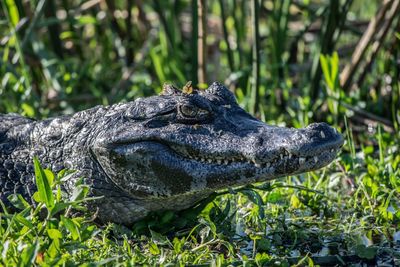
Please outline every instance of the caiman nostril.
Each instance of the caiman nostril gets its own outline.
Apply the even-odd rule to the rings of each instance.
[[[264,143],[264,139],[261,137],[257,137],[255,141],[255,145],[259,147],[262,147]]]

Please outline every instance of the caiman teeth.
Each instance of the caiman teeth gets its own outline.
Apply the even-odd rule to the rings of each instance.
[[[320,161],[318,156],[301,157],[298,155],[294,155],[286,150],[283,150],[276,158],[271,159],[267,162],[257,162],[255,158],[251,159],[241,156],[237,156],[229,158],[220,158],[216,159],[198,156],[187,155],[186,158],[200,162],[205,163],[222,165],[237,164],[250,164],[258,168],[266,168],[268,169],[272,167],[282,163],[286,164],[287,161],[292,160],[298,160],[298,165],[303,165],[307,162],[314,162],[315,165]],[[336,151],[333,148],[331,151],[332,152]]]

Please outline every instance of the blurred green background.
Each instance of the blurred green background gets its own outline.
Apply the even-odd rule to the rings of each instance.
[[[391,6],[386,1],[334,0],[330,1],[290,0],[275,1],[215,0],[125,1],[97,0],[86,1],[68,0],[46,1],[3,0],[0,11],[0,80],[0,112],[17,112],[32,117],[40,118],[45,116],[70,113],[100,104],[111,104],[157,93],[165,81],[180,87],[190,80],[197,87],[204,88],[213,81],[220,81],[234,91],[241,105],[257,116],[267,121],[280,122],[299,127],[314,121],[325,121],[343,126],[343,115],[350,117],[350,122],[361,126],[355,131],[376,127],[376,122],[382,123],[392,130],[399,124],[399,20],[396,12],[390,17]],[[384,34],[375,33],[346,85],[341,83],[339,74],[349,62],[372,18],[383,9],[385,2],[386,9],[385,19],[376,22]],[[374,45],[380,45],[374,54]]]

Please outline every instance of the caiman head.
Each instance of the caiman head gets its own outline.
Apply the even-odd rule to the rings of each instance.
[[[225,87],[218,83],[214,83],[206,90],[195,90],[191,92],[183,92],[169,85],[165,86],[161,95],[137,100],[132,102],[115,106],[106,115],[113,123],[111,128],[103,129],[101,134],[94,141],[91,149],[93,155],[109,180],[131,197],[146,206],[156,202],[160,208],[180,209],[189,207],[215,190],[269,180],[275,178],[319,169],[332,161],[343,144],[343,138],[335,129],[324,123],[314,123],[303,129],[286,128],[268,125],[250,115],[238,105],[233,94]]]

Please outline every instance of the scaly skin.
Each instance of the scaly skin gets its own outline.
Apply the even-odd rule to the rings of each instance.
[[[137,100],[132,102],[104,107],[100,106],[68,116],[58,117],[40,121],[35,121],[16,115],[0,115],[0,198],[9,206],[6,197],[13,193],[20,193],[30,202],[35,189],[32,159],[35,154],[44,166],[57,172],[65,168],[76,170],[73,178],[63,186],[70,194],[75,180],[82,176],[90,187],[90,195],[104,197],[90,203],[90,208],[98,208],[98,218],[104,222],[110,221],[126,224],[130,224],[144,217],[151,211],[164,210],[181,210],[189,207],[217,190],[272,179],[283,176],[319,169],[332,161],[343,143],[343,138],[337,131],[324,123],[312,124],[303,129],[298,129],[269,126],[253,117],[239,107],[232,93],[220,84],[214,83],[205,91],[195,91],[188,95],[167,84],[161,95]]]

